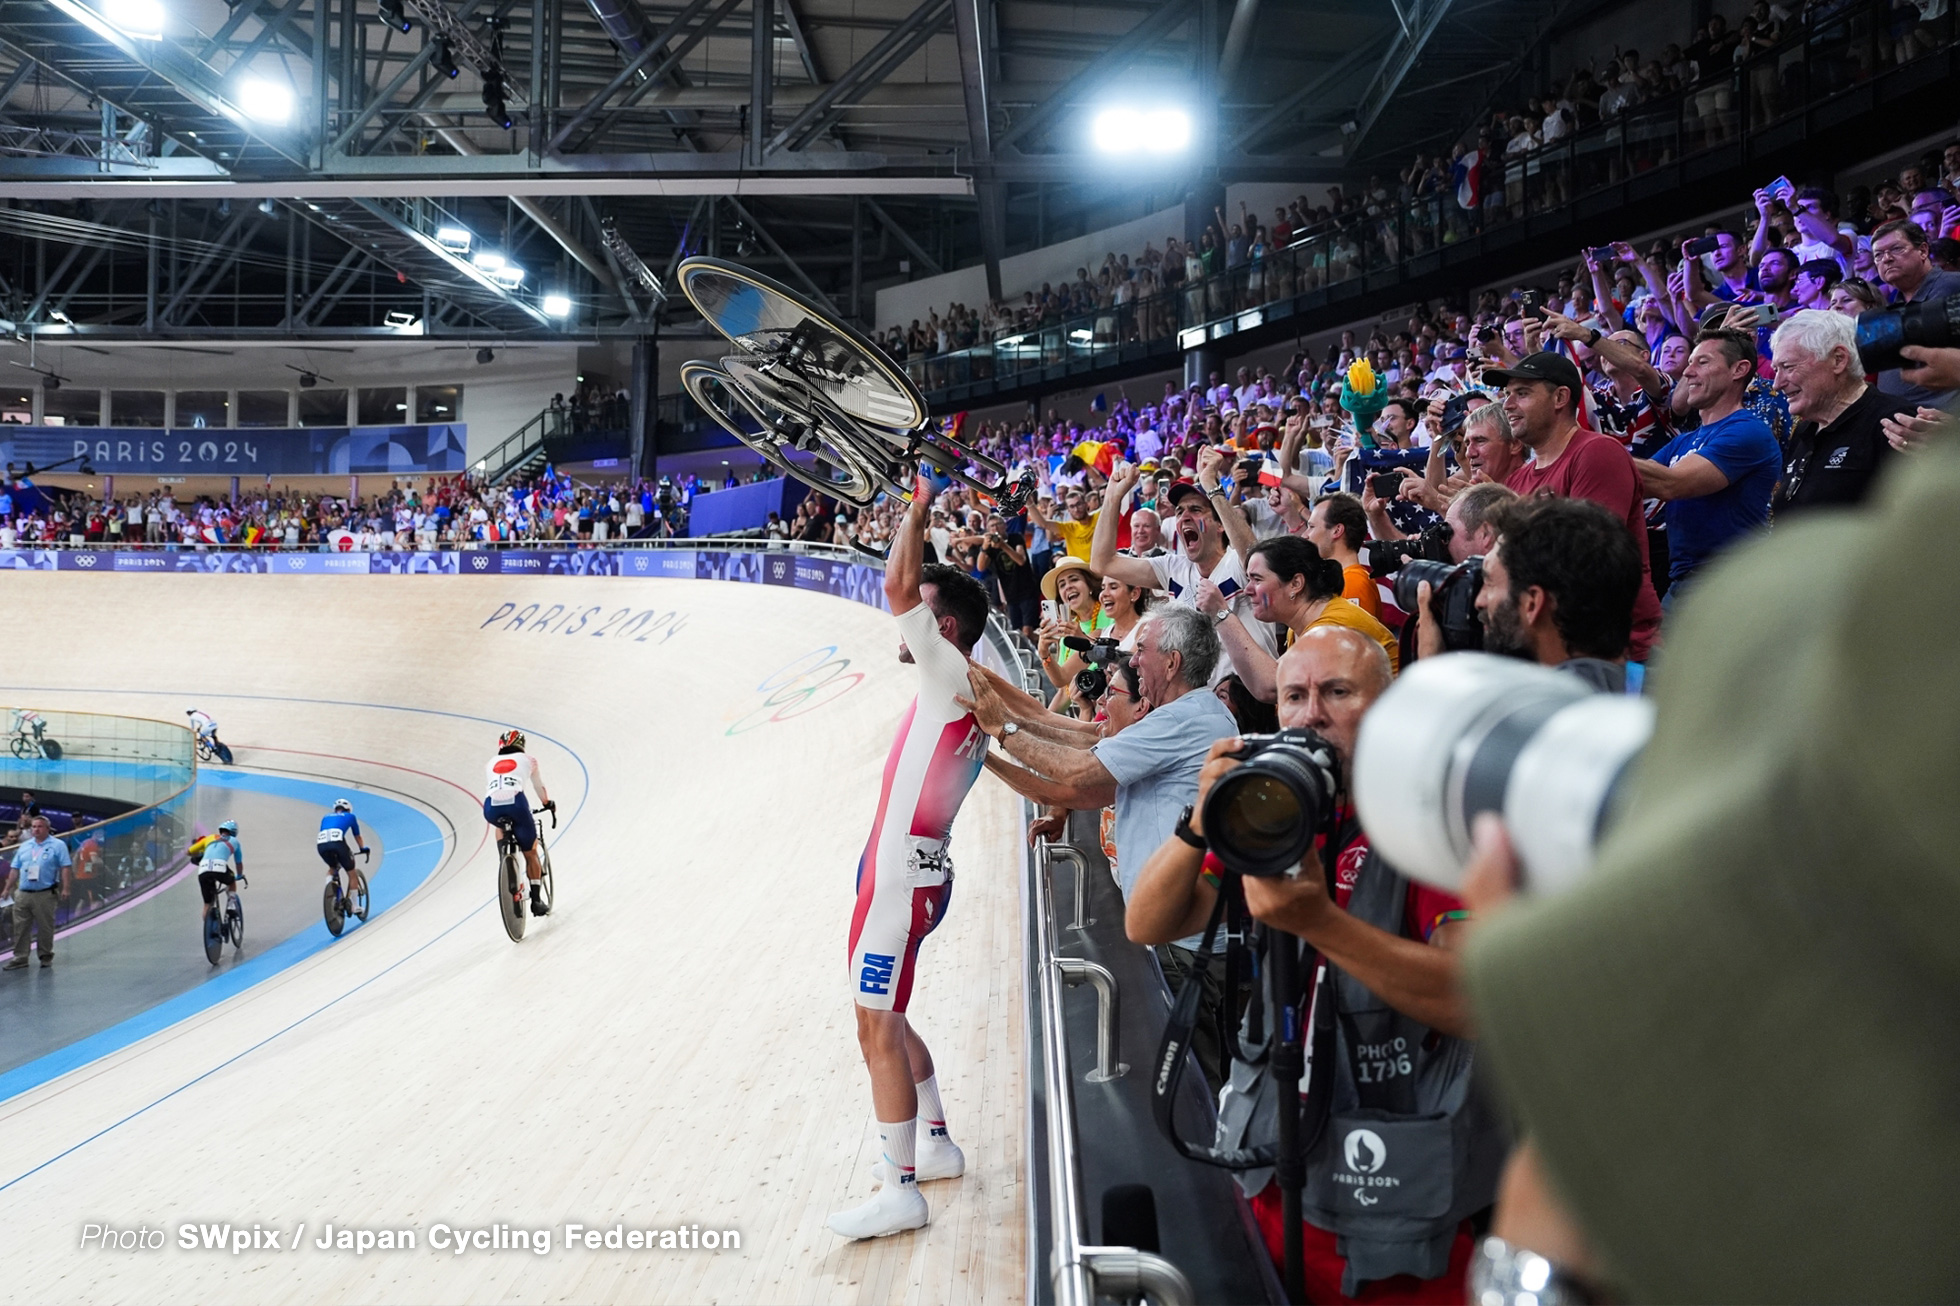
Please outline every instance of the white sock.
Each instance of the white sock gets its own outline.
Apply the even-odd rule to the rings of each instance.
[[[916,1132],[918,1123],[917,1118],[895,1123],[879,1121],[877,1126],[882,1154],[889,1175],[894,1176],[900,1186],[916,1184]]]
[[[946,1125],[935,1074],[916,1084],[918,1121],[924,1132],[924,1142],[929,1143],[951,1141]]]

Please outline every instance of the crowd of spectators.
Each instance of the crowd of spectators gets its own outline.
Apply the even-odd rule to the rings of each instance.
[[[1131,941],[1150,946],[1171,989],[1199,986],[1191,1047],[1227,1118],[1260,1081],[1243,1058],[1259,1045],[1254,984],[1207,953],[1226,867],[1207,848],[1203,795],[1234,766],[1239,736],[1280,726],[1312,729],[1346,768],[1365,715],[1410,662],[1468,646],[1554,668],[1605,694],[1639,694],[1685,669],[1666,654],[1680,605],[1731,550],[1822,512],[1864,504],[1883,475],[1895,488],[1934,463],[1923,448],[1958,438],[1949,412],[1960,393],[1960,347],[1912,346],[1886,354],[1869,315],[1913,310],[1950,322],[1939,302],[1959,290],[1960,145],[1909,164],[1895,181],[1843,198],[1824,188],[1770,184],[1754,192],[1746,219],[1637,249],[1623,242],[1585,251],[1555,283],[1434,305],[1273,373],[1244,371],[1138,404],[1123,396],[1093,423],[1030,420],[967,429],[970,439],[1035,482],[1034,502],[1017,514],[953,488],[932,507],[933,550],[987,585],[998,611],[1032,641],[1049,686],[1032,696],[980,669],[973,673],[975,722],[998,742],[987,767],[1042,808],[1029,837],[1060,834],[1073,810],[1109,856]],[[1506,1165],[1529,1175],[1532,1162],[1468,1086],[1478,1047],[1457,953],[1473,915],[1464,899],[1401,877],[1352,820],[1287,876],[1244,879],[1237,892],[1263,935],[1331,967],[1320,1001],[1336,1004],[1333,1125],[1312,1137],[1304,1211],[1307,1300],[1456,1300]],[[1420,1193],[1359,1215],[1323,1176],[1371,1164]],[[1352,1151],[1354,1121],[1427,1155],[1456,1158],[1437,1171]],[[1275,1261],[1284,1245],[1278,1186],[1262,1171],[1244,1184]],[[843,533],[874,542],[890,534],[890,505],[835,516]],[[1440,591],[1462,579],[1475,597],[1467,635],[1442,617]],[[1434,559],[1449,569],[1410,591],[1395,582],[1407,555]],[[1045,725],[1058,712],[1098,726],[1092,735]]]
[[[1088,322],[1088,344],[1163,338],[1181,327],[1348,279],[1362,269],[1459,241],[1483,224],[1561,205],[1591,182],[1613,180],[1734,137],[1745,114],[1759,125],[1810,98],[1918,57],[1954,34],[1945,0],[1755,0],[1729,17],[1714,13],[1685,40],[1653,52],[1618,48],[1546,82],[1544,91],[1493,109],[1444,153],[1418,152],[1405,169],[1332,188],[1317,205],[1303,193],[1265,218],[1242,203],[1235,217],[1220,208],[1195,242],[1175,234],[1138,252],[1114,251],[1069,279],[976,307],[958,303],[879,333],[878,344],[933,385],[939,381],[921,362],[989,343],[1013,343],[1044,328]],[[1956,163],[1923,173],[1920,185],[1855,190],[1843,197],[1846,215],[1917,208],[1927,191],[1956,189]],[[1611,147],[1565,158],[1558,148],[1603,124],[1619,126]]]

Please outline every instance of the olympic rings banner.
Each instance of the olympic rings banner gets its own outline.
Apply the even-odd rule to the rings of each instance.
[[[866,564],[786,552],[656,549],[480,550],[425,552],[284,552],[82,549],[20,549],[0,551],[0,569],[97,572],[226,572],[299,575],[340,574],[551,575],[705,579],[777,585],[819,592],[888,610],[880,569]]]

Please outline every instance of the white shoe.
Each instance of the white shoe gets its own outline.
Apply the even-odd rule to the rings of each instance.
[[[916,1181],[921,1182],[960,1177],[964,1171],[964,1158],[962,1149],[948,1139],[943,1141],[921,1140],[917,1148]],[[873,1165],[873,1178],[876,1183],[886,1185],[890,1183],[883,1157]]]
[[[831,1215],[827,1220],[828,1228],[841,1236],[859,1240],[873,1238],[921,1228],[928,1222],[929,1210],[926,1200],[914,1184],[887,1184],[869,1201],[857,1207]]]

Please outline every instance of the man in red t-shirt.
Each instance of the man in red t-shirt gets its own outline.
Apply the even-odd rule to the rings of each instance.
[[[1633,613],[1634,621],[1628,655],[1631,661],[1644,663],[1657,639],[1662,613],[1651,579],[1643,498],[1639,478],[1627,449],[1611,437],[1580,428],[1576,408],[1585,382],[1576,365],[1561,355],[1546,351],[1527,356],[1511,369],[1486,369],[1485,379],[1503,385],[1502,406],[1514,432],[1532,452],[1532,459],[1511,473],[1504,483],[1523,497],[1541,493],[1592,500],[1626,523],[1640,558],[1642,578]]]

